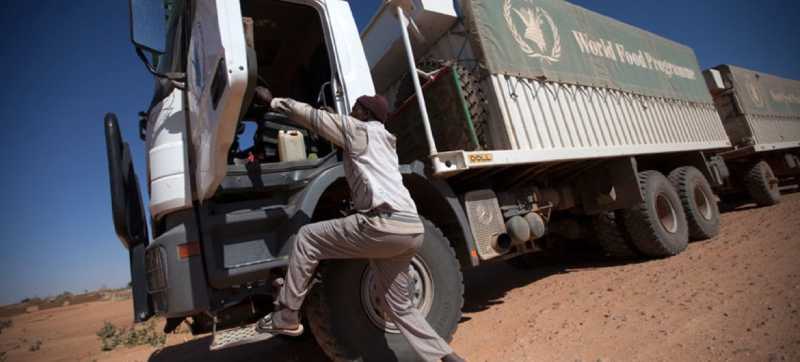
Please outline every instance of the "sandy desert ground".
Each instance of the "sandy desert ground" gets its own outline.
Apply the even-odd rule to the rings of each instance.
[[[612,262],[596,258],[577,258],[547,262],[535,270],[518,272],[504,263],[492,264],[465,272],[466,289],[464,315],[452,344],[469,361],[800,361],[800,192],[786,195],[781,205],[769,208],[743,207],[723,215],[723,231],[716,239],[691,244],[686,252],[670,259],[630,263]],[[324,356],[311,338],[292,340],[277,338],[261,343],[213,353],[207,352],[210,336],[193,337],[186,333],[169,335],[164,349],[142,346],[103,352],[96,333],[106,320],[121,327],[131,324],[131,300],[107,300],[41,310],[11,317],[12,326],[0,332],[0,361],[247,361],[251,360],[300,361],[324,360]]]

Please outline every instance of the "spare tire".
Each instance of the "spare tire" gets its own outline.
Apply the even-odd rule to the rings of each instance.
[[[419,357],[396,327],[384,320],[378,307],[371,302],[376,299],[369,295],[371,268],[366,260],[333,260],[320,265],[321,282],[314,286],[304,308],[313,335],[325,353],[334,361],[417,361]],[[463,279],[459,264],[447,238],[430,221],[424,220],[425,228],[425,240],[411,263],[412,276],[415,280],[414,303],[437,333],[449,343],[461,317],[461,308],[463,304]]]
[[[644,171],[639,173],[639,180],[640,190],[644,199],[641,203],[621,212],[630,240],[642,254],[649,257],[660,258],[677,255],[687,248],[689,236],[688,227],[684,210],[677,192],[673,186],[665,176],[657,171]]]
[[[488,113],[488,104],[483,90],[480,85],[481,81],[475,72],[472,71],[460,64],[441,60],[423,60],[417,64],[417,68],[426,72],[432,72],[449,66],[457,76],[461,85],[461,90],[473,123],[474,130],[481,149],[488,149],[490,144],[489,136]],[[411,97],[415,94],[413,83],[409,71],[400,79],[397,94],[395,98],[395,108],[398,108]]]
[[[709,183],[706,178],[697,168],[689,166],[686,166],[675,169],[670,173],[669,178],[676,189],[685,211],[689,229],[689,235],[692,240],[704,240],[712,238],[719,234],[720,228],[720,214],[715,195]]]

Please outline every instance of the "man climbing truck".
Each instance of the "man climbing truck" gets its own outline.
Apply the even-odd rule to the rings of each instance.
[[[403,185],[396,153],[396,139],[383,126],[388,116],[388,103],[383,96],[361,96],[357,100],[350,117],[335,115],[289,99],[274,98],[268,89],[257,86],[255,101],[286,115],[300,126],[319,134],[343,150],[343,162],[355,212],[349,216],[307,225],[299,229],[290,256],[285,279],[277,298],[274,311],[260,320],[257,326],[258,332],[299,336],[303,331],[299,311],[311,286],[311,279],[320,260],[335,259],[368,258],[378,280],[376,297],[382,300],[384,309],[391,323],[395,324],[422,360],[454,362],[463,361],[434,330],[411,302],[409,270],[411,260],[423,242],[424,227],[409,193]]]
[[[523,268],[534,267],[530,254],[594,240],[607,254],[619,257],[665,258],[682,252],[690,239],[713,238],[720,228],[714,188],[724,183],[727,170],[721,158],[705,156],[731,146],[691,49],[561,0],[386,0],[360,36],[346,0],[169,0],[130,0],[132,38],[136,51],[156,80],[155,96],[140,121],[140,134],[146,145],[149,228],[129,150],[113,113],[104,118],[115,229],[130,255],[135,319],[142,322],[156,315],[165,316],[167,332],[186,321],[194,334],[213,333],[212,351],[266,339],[261,330],[305,325],[330,359],[376,361],[433,359],[444,356],[461,316],[463,301],[462,269],[504,260]],[[358,96],[386,94],[390,110],[384,126],[347,118],[362,112]],[[424,232],[418,248],[409,236],[392,238],[394,247],[372,248],[390,235]],[[441,339],[437,339],[418,317],[397,317],[395,308],[418,312]],[[337,246],[359,248],[340,251],[328,236],[351,232],[353,237]],[[304,319],[284,324],[285,307],[300,313]],[[268,100],[263,89],[293,100]],[[359,254],[374,260],[326,258]],[[414,232],[388,229],[414,223]],[[382,118],[383,110],[372,109],[372,118]],[[408,294],[412,307],[396,296]],[[386,285],[399,272],[399,284]],[[397,163],[391,140],[396,137]]]

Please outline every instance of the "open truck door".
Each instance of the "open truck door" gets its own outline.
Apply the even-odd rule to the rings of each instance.
[[[240,4],[238,1],[218,0],[198,0],[191,30],[187,69],[187,79],[188,101],[191,120],[189,124],[195,162],[191,173],[196,179],[196,197],[201,201],[210,198],[215,192],[227,172],[227,156],[233,141],[248,81],[248,71],[247,56]]]
[[[192,172],[196,181],[196,197],[201,201],[212,197],[226,173],[228,153],[233,140],[247,88],[256,85],[248,83],[248,58],[240,3],[236,1],[214,0],[198,0],[193,21],[188,56],[187,83],[190,120],[189,125],[195,161]],[[329,20],[327,24],[338,75],[332,87],[341,111],[347,114],[358,96],[375,94],[369,70],[356,26],[348,3],[344,1],[329,1],[323,4]]]
[[[327,13],[328,25],[332,40],[331,45],[337,66],[338,81],[337,88],[337,101],[342,103],[343,110],[346,114],[361,95],[375,95],[375,90],[362,43],[349,4],[344,1],[329,1],[325,3]]]

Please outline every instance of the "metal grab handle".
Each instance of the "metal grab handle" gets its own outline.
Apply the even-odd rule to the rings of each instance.
[[[406,52],[412,83],[413,83],[423,123],[425,133],[429,148],[429,156],[434,158],[438,154],[431,128],[426,104],[419,79],[416,75],[417,71],[416,64],[408,32],[409,22],[401,6],[397,6],[397,13],[400,21],[402,37]]]

